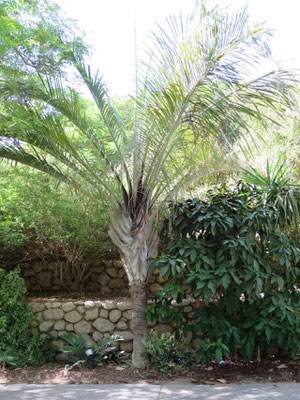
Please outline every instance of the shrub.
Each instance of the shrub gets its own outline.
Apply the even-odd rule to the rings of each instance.
[[[278,225],[278,213],[275,205],[260,201],[260,193],[255,188],[240,184],[236,189],[210,192],[206,202],[195,199],[176,205],[172,220],[175,236],[164,254],[152,262],[152,266],[159,269],[162,276],[172,278],[155,297],[155,303],[147,308],[147,318],[151,319],[159,317],[174,323],[180,332],[197,334],[201,331],[211,343],[200,342],[195,355],[205,363],[214,358],[220,359],[223,353],[227,355],[240,353],[245,360],[252,359],[256,350],[266,353],[269,347],[277,346],[295,356],[300,347],[300,318],[299,313],[300,293],[297,289],[300,273],[299,266],[300,250],[279,228],[283,228],[282,220]],[[179,304],[189,293],[196,299],[204,302],[206,306],[201,309],[195,309],[188,315],[180,308],[172,309],[171,302],[174,298]]]
[[[117,335],[113,335],[109,337],[103,338],[98,341],[97,344],[94,344],[89,335],[85,333],[80,334],[76,334],[68,332],[61,336],[61,339],[66,341],[61,351],[71,353],[70,364],[66,364],[66,369],[71,369],[75,366],[81,363],[85,363],[87,360],[87,356],[86,351],[90,348],[93,352],[95,362],[99,362],[108,361],[116,362],[124,355],[125,351],[117,351],[117,349],[114,345],[115,342],[124,340],[121,336]]]
[[[36,334],[32,336],[31,331],[36,317],[30,308],[26,306],[23,302],[26,291],[25,285],[23,280],[19,275],[19,270],[15,269],[9,273],[0,268],[0,362],[12,367],[21,367],[25,365],[41,365],[48,361],[54,360],[54,352],[51,345],[52,338],[48,335],[43,337]]]
[[[145,343],[145,347],[150,359],[151,364],[153,365],[154,369],[161,372],[168,373],[175,367],[185,371],[193,367],[195,362],[195,358],[191,349],[190,345],[185,341],[179,340],[175,338],[175,334],[167,333],[163,333],[160,338],[155,331],[151,331],[149,337]]]

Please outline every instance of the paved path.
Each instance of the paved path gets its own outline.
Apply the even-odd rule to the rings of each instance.
[[[300,400],[300,384],[271,384],[231,385],[160,385],[138,384],[134,385],[130,384],[122,385],[32,385],[25,384],[11,385],[0,385],[0,399],[3,400],[87,400],[156,400],[190,400],[194,399],[219,400]]]

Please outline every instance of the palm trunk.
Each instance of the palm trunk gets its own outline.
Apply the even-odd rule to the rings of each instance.
[[[158,236],[149,217],[145,212],[138,218],[133,221],[131,216],[126,213],[122,210],[117,210],[111,222],[109,234],[114,244],[117,246],[120,253],[122,264],[126,272],[129,281],[131,298],[133,306],[132,319],[133,345],[132,366],[136,368],[142,368],[147,364],[148,360],[143,343],[147,338],[147,323],[145,317],[145,309],[147,305],[147,295],[148,265],[147,258],[157,256]]]
[[[148,363],[148,359],[143,342],[147,339],[147,323],[145,317],[145,309],[147,305],[147,287],[146,283],[134,282],[130,288],[130,292],[133,306],[132,315],[132,329],[134,337],[133,344],[132,367],[135,368],[142,368]]]

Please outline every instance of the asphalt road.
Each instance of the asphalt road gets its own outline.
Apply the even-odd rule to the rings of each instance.
[[[0,385],[0,400],[67,400],[136,400],[190,400],[194,399],[219,400],[300,400],[300,384],[271,384],[213,385],[214,386],[205,385],[151,385],[149,384],[99,385],[34,385],[24,384]]]

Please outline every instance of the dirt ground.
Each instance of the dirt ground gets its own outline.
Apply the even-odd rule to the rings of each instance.
[[[112,363],[99,365],[94,369],[90,369],[86,364],[77,366],[70,370],[66,370],[63,362],[49,363],[42,367],[31,367],[19,368],[12,370],[2,367],[0,370],[0,383],[9,384],[25,383],[40,384],[86,384],[145,383],[158,384],[162,383],[197,384],[203,384],[212,385],[221,383],[226,384],[236,383],[273,382],[296,382],[300,383],[300,358],[296,360],[272,360],[260,363],[254,362],[232,362],[228,360],[225,365],[219,365],[216,363],[211,363],[205,366],[200,365],[196,367],[194,371],[185,374],[175,369],[171,370],[169,374],[164,374],[156,372],[149,368],[141,371],[134,370],[126,363],[117,365]]]

